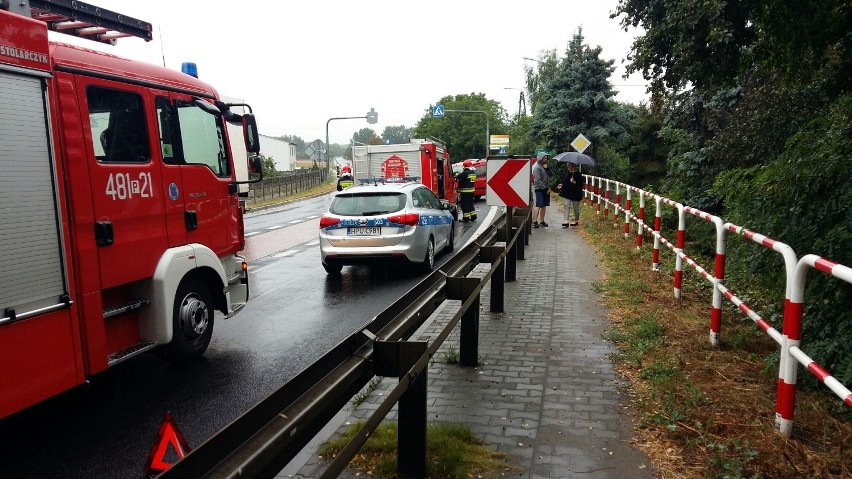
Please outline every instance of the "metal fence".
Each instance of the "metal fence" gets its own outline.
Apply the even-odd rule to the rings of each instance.
[[[308,190],[321,184],[325,181],[328,176],[328,170],[324,169],[309,169],[307,170],[301,170],[282,172],[282,176],[274,177],[265,177],[260,182],[251,184],[249,186],[248,196],[245,201],[246,205],[251,206],[265,201],[284,197]]]
[[[812,254],[798,258],[791,247],[782,242],[723,220],[719,217],[630,185],[606,178],[585,175],[584,201],[596,208],[599,216],[603,205],[603,219],[608,219],[610,210],[613,209],[613,226],[618,226],[619,212],[624,214],[624,237],[629,238],[631,222],[636,225],[636,249],[642,248],[644,233],[654,237],[652,270],[660,271],[659,253],[662,244],[675,254],[674,297],[680,300],[684,268],[686,263],[713,285],[712,305],[709,323],[711,344],[718,347],[722,324],[722,298],[729,300],[779,345],[781,350],[775,416],[776,427],[788,438],[792,433],[798,363],[802,365],[824,384],[848,406],[852,408],[852,392],[800,349],[802,333],[802,317],[804,309],[804,292],[808,269],[814,269],[852,285],[852,268]],[[782,330],[778,331],[723,283],[725,279],[726,249],[729,233],[738,235],[780,255],[786,278]],[[716,248],[714,265],[712,273],[686,254],[686,222],[692,216],[716,226]],[[678,224],[674,243],[667,239],[661,230],[661,220],[664,205],[677,210]],[[653,226],[649,226],[645,219],[645,198],[654,200],[656,206]],[[632,193],[638,194],[640,200],[638,212],[633,208]],[[626,190],[626,202],[621,201],[621,188]],[[613,186],[615,190],[615,199],[610,198]]]
[[[322,478],[337,477],[397,402],[399,406],[398,466],[400,477],[424,478],[426,469],[427,382],[428,363],[455,327],[460,326],[459,347],[460,367],[475,367],[478,362],[478,332],[480,291],[490,282],[490,312],[503,312],[504,282],[516,280],[516,260],[524,260],[524,246],[530,243],[530,208],[507,208],[506,212],[479,236],[386,309],[307,368],[194,450],[158,477],[163,479],[176,478],[227,477],[274,478],[343,407],[376,376],[398,377],[399,381],[376,411],[323,472]],[[447,299],[461,301],[447,304],[458,309],[432,342],[408,340]],[[491,264],[490,269],[483,275],[466,276],[482,263]]]

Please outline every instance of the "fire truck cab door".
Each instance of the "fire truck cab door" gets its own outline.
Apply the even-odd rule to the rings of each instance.
[[[149,88],[112,81],[77,76],[77,87],[84,123],[88,124],[87,153],[92,189],[95,237],[98,252],[101,287],[104,289],[150,277],[167,244],[164,209],[165,205],[159,156],[156,152],[154,139],[156,130],[153,102]]]
[[[241,216],[236,188],[231,192],[234,176],[226,135],[226,127],[221,116],[209,113],[196,105],[194,99],[188,95],[170,92],[168,99],[158,95],[156,102],[161,134],[160,143],[164,164],[164,175],[167,185],[167,204],[170,244],[202,243],[219,255],[236,252],[240,245],[240,231],[235,226],[239,224]]]

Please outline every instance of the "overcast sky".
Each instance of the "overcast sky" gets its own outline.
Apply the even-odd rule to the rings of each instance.
[[[462,0],[418,2],[371,0],[256,1],[188,0],[86,0],[92,4],[149,22],[154,26],[154,41],[148,42],[133,38],[120,39],[116,46],[82,43],[114,54],[179,69],[182,62],[196,62],[200,78],[216,87],[220,95],[243,99],[253,107],[262,135],[297,135],[307,142],[318,138],[324,140],[327,120],[336,117],[364,116],[373,107],[378,113],[378,124],[370,125],[363,119],[330,121],[329,128],[330,142],[346,144],[356,130],[369,126],[380,135],[386,125],[413,127],[428,108],[443,96],[478,92],[501,102],[510,114],[517,113],[520,90],[524,84],[524,57],[536,58],[541,51],[556,48],[561,57],[576,29],[582,25],[586,45],[602,47],[602,58],[615,60],[616,71],[611,79],[619,93],[616,99],[637,104],[647,98],[640,74],[623,80],[625,58],[638,31],[625,32],[610,15],[618,0],[516,0],[466,1]],[[57,41],[68,36],[50,34]]]

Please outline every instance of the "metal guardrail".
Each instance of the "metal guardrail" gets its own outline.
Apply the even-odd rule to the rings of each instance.
[[[266,177],[257,183],[251,184],[245,200],[248,206],[253,206],[260,202],[284,197],[308,190],[321,184],[328,178],[328,172],[324,169],[310,169],[308,170],[300,170],[289,172],[283,172],[282,176],[270,177]]]
[[[278,474],[343,407],[375,376],[398,376],[400,381],[377,410],[331,463],[321,477],[335,477],[342,471],[395,404],[399,402],[399,466],[402,476],[425,477],[426,392],[428,362],[460,321],[460,366],[477,366],[479,295],[487,280],[491,282],[491,312],[503,312],[504,281],[515,281],[515,260],[524,259],[524,246],[528,244],[530,235],[529,208],[507,208],[506,212],[472,242],[359,330],[344,340],[311,365],[202,444],[158,477],[162,479],[181,478],[271,478]],[[407,341],[446,300],[461,300],[461,306],[433,342]],[[489,263],[492,267],[480,278],[466,277],[479,263]]]

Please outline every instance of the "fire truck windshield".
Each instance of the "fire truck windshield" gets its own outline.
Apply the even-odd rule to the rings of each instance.
[[[226,152],[226,147],[224,139],[224,125],[220,115],[211,115],[209,111],[202,110],[196,103],[178,102],[178,124],[181,135],[184,161],[189,164],[204,164],[211,168],[216,175],[222,177],[227,177],[231,175],[231,171]]]

